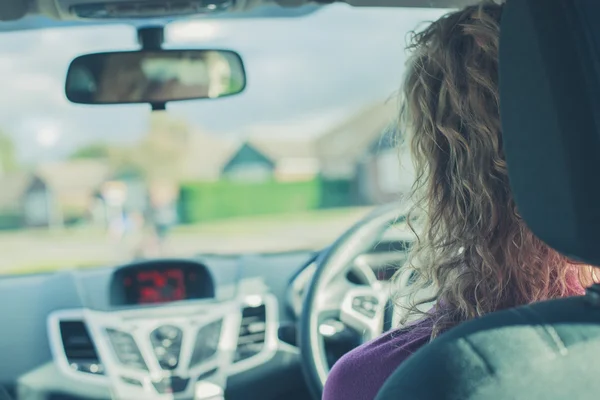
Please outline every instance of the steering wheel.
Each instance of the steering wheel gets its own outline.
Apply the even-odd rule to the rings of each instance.
[[[382,334],[385,309],[389,299],[389,293],[380,282],[373,282],[369,285],[358,285],[349,281],[347,275],[356,257],[370,250],[388,228],[394,224],[405,220],[409,208],[395,203],[379,207],[348,230],[326,251],[317,258],[317,268],[306,291],[299,323],[299,344],[301,353],[303,370],[309,388],[314,399],[321,399],[324,384],[329,372],[329,367],[325,353],[323,337],[320,329],[322,324],[334,316],[347,326],[363,334],[363,340],[367,341]]]

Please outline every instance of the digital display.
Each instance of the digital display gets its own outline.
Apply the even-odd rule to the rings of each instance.
[[[185,300],[187,297],[184,273],[181,269],[173,268],[162,270],[143,270],[136,273],[134,277],[135,281],[135,290],[137,293],[137,304],[144,304],[161,303]],[[126,277],[125,286],[133,286],[134,283],[131,277]]]
[[[115,305],[146,305],[167,303],[195,299],[214,298],[214,288],[211,275],[206,267],[199,263],[180,261],[164,261],[156,260],[130,265],[120,269],[115,272],[111,286],[111,303]]]

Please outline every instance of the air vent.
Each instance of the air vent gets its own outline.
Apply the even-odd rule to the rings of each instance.
[[[258,354],[264,349],[266,334],[266,308],[264,304],[256,307],[248,307],[243,310],[242,319],[236,353],[234,362],[238,362],[252,357]]]
[[[114,350],[114,352],[117,358],[123,365],[142,370],[149,370],[140,351],[132,335],[131,334],[114,329],[108,328],[106,332]]]
[[[218,320],[210,323],[199,330],[197,334],[193,352],[191,357],[190,366],[192,367],[209,360],[213,358],[217,352],[221,336],[222,324],[222,320]]]
[[[133,18],[145,18],[179,16],[212,13],[225,11],[234,6],[234,0],[164,0],[160,1],[136,0],[129,1],[119,1],[105,2],[78,4],[71,6],[70,11],[76,16],[80,18],[98,19]]]
[[[99,358],[97,351],[89,333],[87,327],[83,321],[61,321],[59,325],[64,352],[69,364],[74,370],[95,375],[104,375],[104,368]]]

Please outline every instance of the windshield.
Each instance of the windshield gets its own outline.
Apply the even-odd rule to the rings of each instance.
[[[0,44],[0,82],[4,95],[0,99],[0,274],[20,274],[109,265],[146,257],[187,257],[199,254],[265,253],[324,248],[375,205],[396,199],[410,187],[410,162],[401,163],[392,142],[397,104],[393,96],[399,87],[406,55],[404,48],[407,32],[440,15],[440,10],[406,9],[355,9],[339,4],[298,19],[207,20],[172,23],[165,32],[169,48],[227,48],[239,52],[244,60],[248,80],[246,91],[239,96],[169,104],[166,111],[151,113],[147,105],[88,106],[69,104],[64,95],[64,79],[70,61],[83,53],[137,49],[136,34],[132,27],[119,25],[47,29],[3,34]]]

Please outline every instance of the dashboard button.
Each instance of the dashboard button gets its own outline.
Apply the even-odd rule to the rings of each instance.
[[[72,369],[76,370],[76,371],[88,373],[98,375],[104,375],[104,369],[103,365],[98,363],[92,362],[77,362],[70,365]]]
[[[356,311],[365,316],[371,318],[375,317],[377,308],[379,304],[378,299],[374,296],[367,295],[363,296],[358,296],[352,300],[352,308]]]
[[[156,332],[159,337],[164,340],[164,339],[173,341],[177,339],[178,339],[181,334],[181,330],[179,328],[169,325],[165,325],[158,328],[157,328]]]
[[[181,329],[175,326],[169,325],[164,325],[155,329],[150,335],[150,337],[154,352],[158,362],[162,369],[167,370],[173,370],[178,366],[183,337],[183,333]]]

